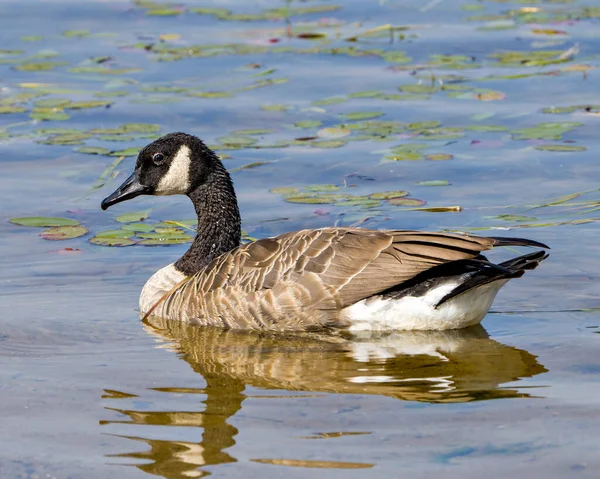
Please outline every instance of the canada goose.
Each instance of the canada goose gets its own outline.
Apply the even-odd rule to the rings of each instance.
[[[188,251],[177,261],[157,271],[145,284],[140,297],[140,311],[142,315],[152,314],[163,318],[234,329],[281,330],[305,330],[326,327],[345,327],[352,331],[393,329],[416,330],[437,330],[456,329],[478,324],[488,311],[498,291],[509,279],[521,276],[525,270],[534,269],[548,254],[538,251],[498,264],[491,263],[479,253],[497,246],[531,246],[547,248],[544,244],[532,240],[398,230],[387,231],[334,227],[292,232],[240,246],[241,222],[236,196],[230,176],[217,156],[197,137],[183,133],[172,133],[155,140],[140,151],[133,174],[114,192],[102,201],[102,209],[143,194],[154,195],[186,194],[193,202],[198,218],[197,235]]]

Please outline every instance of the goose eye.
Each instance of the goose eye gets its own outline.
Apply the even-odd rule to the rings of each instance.
[[[157,165],[159,165],[163,163],[165,159],[164,155],[160,153],[155,153],[152,157],[152,161]]]

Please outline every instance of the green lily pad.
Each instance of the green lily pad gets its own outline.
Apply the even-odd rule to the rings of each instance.
[[[120,129],[126,133],[136,132],[137,133],[155,133],[160,131],[160,125],[156,124],[138,123],[129,123],[121,125]]]
[[[133,231],[129,231],[123,228],[121,229],[107,230],[97,233],[95,237],[104,239],[107,238],[131,238],[136,233]],[[128,226],[127,224],[123,226]]]
[[[120,228],[123,230],[127,232],[136,232],[147,233],[153,230],[154,229],[154,225],[149,224],[145,223],[128,223],[130,224],[125,224]],[[159,229],[158,227],[157,230]]]
[[[436,161],[442,161],[449,160],[453,158],[453,155],[440,153],[441,154],[433,154],[425,155],[425,158],[429,160]]]
[[[32,72],[35,71],[48,71],[53,69],[59,66],[64,66],[69,64],[67,62],[57,61],[46,61],[42,62],[26,63],[12,67],[16,70]]]
[[[347,144],[347,140],[323,140],[321,141],[314,141],[309,144],[313,147],[320,148],[336,148],[344,146]]]
[[[328,97],[321,100],[313,101],[312,104],[316,106],[324,106],[326,105],[342,103],[348,101],[348,97],[339,96],[336,96],[332,97]]]
[[[304,204],[331,204],[336,202],[336,199],[328,196],[293,196],[289,197],[284,197],[286,202]]]
[[[327,192],[340,191],[341,187],[331,184],[316,184],[314,185],[308,185],[304,187],[304,190],[311,192]],[[298,190],[294,188],[294,190],[296,190],[297,191]]]
[[[42,99],[35,102],[34,105],[35,107],[44,108],[52,108],[63,107],[72,102],[68,99],[58,98],[52,98],[50,99]]]
[[[1,114],[22,113],[27,111],[27,108],[19,106],[4,105],[0,105],[0,114]]]
[[[269,134],[274,132],[274,130],[270,129],[249,129],[245,130],[237,130],[231,133],[235,136],[240,135],[264,135]]]
[[[374,193],[369,195],[369,198],[374,199],[380,200],[387,199],[403,197],[407,196],[409,193],[408,191],[400,190],[396,191],[394,191],[382,192]]]
[[[80,225],[78,221],[66,218],[56,217],[22,217],[20,218],[14,218],[10,219],[10,222],[17,225],[32,227],[48,227],[71,226],[75,226]]]
[[[582,123],[574,122],[554,122],[552,123],[542,123],[533,127],[513,130],[511,132],[517,140],[535,139],[560,140],[563,134],[583,125]]]
[[[218,141],[222,144],[228,146],[238,147],[240,148],[254,145],[258,140],[254,138],[246,136],[227,136],[225,137],[218,138]]]
[[[120,223],[130,223],[142,221],[148,218],[151,211],[152,210],[148,209],[142,211],[122,214],[116,217],[115,220]]]
[[[67,30],[63,32],[63,36],[73,38],[73,37],[77,37],[81,38],[86,37],[90,35],[90,31],[88,30]]]
[[[100,155],[109,155],[110,151],[110,150],[106,148],[98,147],[82,146],[84,147],[77,148],[76,151],[83,154]]]
[[[136,244],[136,241],[127,238],[107,237],[102,238],[102,237],[95,236],[88,241],[92,244],[103,246],[118,247],[130,246]]]
[[[75,226],[61,226],[53,227],[44,231],[39,235],[43,238],[47,240],[65,240],[80,237],[88,233],[89,231],[86,227],[79,225]]]
[[[260,109],[266,111],[285,111],[289,109],[289,107],[285,105],[281,104],[266,104],[260,106]]]
[[[351,130],[346,128],[338,127],[331,127],[327,128],[323,128],[317,132],[317,136],[323,138],[327,138],[332,139],[345,137],[351,134]]]
[[[350,121],[363,120],[372,119],[377,118],[385,114],[381,112],[353,112],[351,113],[347,113],[342,115],[345,119]]]
[[[287,195],[293,195],[299,192],[299,188],[293,187],[276,187],[278,188],[273,188],[269,190],[269,192],[286,196]]]
[[[424,155],[417,151],[411,151],[407,150],[409,151],[404,151],[392,152],[392,154],[386,155],[384,159],[394,161],[413,161],[420,160],[424,159]]]
[[[421,186],[449,186],[450,184],[451,183],[447,180],[429,180],[427,181],[423,181],[417,182],[414,184]]]
[[[342,206],[351,207],[358,206],[368,208],[376,207],[381,205],[381,201],[368,198],[369,197],[364,197],[360,198],[355,198],[340,202],[336,203],[337,206]]]
[[[426,201],[420,199],[412,198],[404,197],[406,198],[394,198],[387,200],[388,204],[399,206],[405,206],[416,207],[425,205]]]
[[[113,134],[115,135],[97,135],[96,137],[97,139],[102,141],[119,142],[123,142],[130,141],[134,140],[134,137],[129,135],[117,134]]]
[[[66,113],[58,111],[37,111],[33,110],[29,115],[33,119],[43,121],[62,121],[70,119],[70,115]]]
[[[316,128],[320,126],[321,126],[322,122],[317,120],[304,120],[300,121],[297,121],[294,125],[298,128],[310,129],[308,128]]]
[[[133,156],[137,156],[139,152],[141,149],[141,147],[131,147],[133,148],[122,149],[124,150],[111,151],[108,155],[114,157],[118,157],[125,156],[123,157]]]
[[[187,92],[187,96],[193,97],[204,98],[230,98],[234,96],[231,92],[217,91],[206,91],[204,92]]]
[[[536,145],[534,149],[543,151],[562,152],[575,152],[586,151],[587,149],[586,147],[573,145]]]

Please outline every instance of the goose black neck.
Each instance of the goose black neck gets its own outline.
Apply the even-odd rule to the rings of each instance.
[[[194,204],[198,219],[197,234],[191,248],[174,264],[177,269],[187,275],[192,275],[199,271],[219,256],[239,246],[241,238],[241,221],[236,196],[230,176],[219,160],[215,158],[215,162],[205,181],[187,194]]]

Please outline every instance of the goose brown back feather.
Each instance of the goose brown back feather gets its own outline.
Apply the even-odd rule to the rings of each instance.
[[[198,324],[240,329],[301,330],[331,326],[341,326],[340,311],[345,307],[398,285],[435,266],[454,261],[474,258],[499,243],[501,239],[442,233],[423,233],[412,231],[377,231],[354,228],[325,228],[314,230],[303,230],[257,241],[237,248],[217,258],[170,294],[153,314]]]

